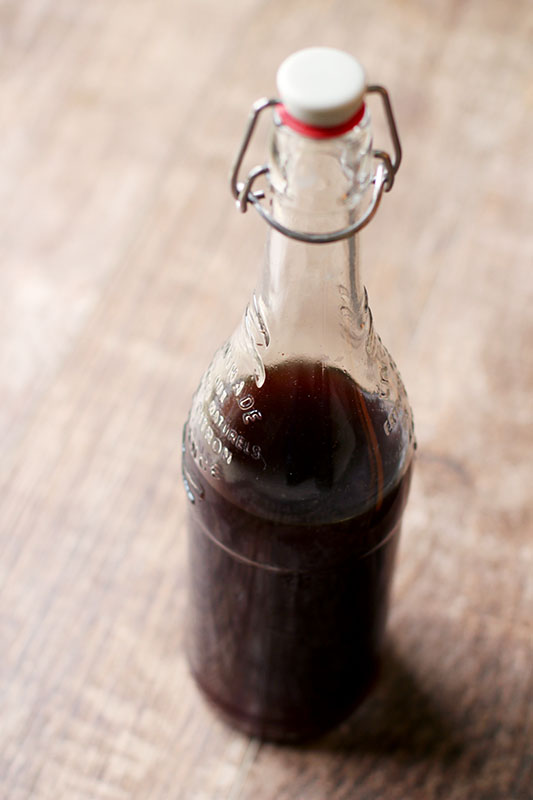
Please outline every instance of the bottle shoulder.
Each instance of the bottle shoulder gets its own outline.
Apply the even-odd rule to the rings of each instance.
[[[200,465],[203,478],[242,506],[254,505],[265,517],[318,521],[325,517],[340,519],[368,510],[396,486],[407,469],[412,453],[410,414],[389,398],[366,392],[344,371],[320,362],[289,361],[267,366],[261,383],[254,375],[240,375],[230,342],[217,353],[194,398],[186,430],[185,447],[191,460]]]

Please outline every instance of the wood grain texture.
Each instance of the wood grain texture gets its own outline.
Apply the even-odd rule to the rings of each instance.
[[[533,241],[532,212],[533,6],[525,0],[512,3],[403,0],[247,0],[224,4],[170,0],[5,0],[0,3],[1,66],[0,185],[0,445],[0,798],[4,800],[167,800],[349,800],[523,800],[533,797],[532,362]],[[235,325],[253,285],[264,242],[262,221],[233,213],[226,177],[251,101],[273,91],[276,66],[292,50],[318,42],[356,52],[372,79],[389,86],[406,154],[397,184],[363,238],[365,277],[378,329],[401,367],[416,416],[419,457],[405,523],[383,680],[367,703],[341,729],[308,747],[282,748],[259,744],[228,730],[204,707],[188,676],[183,654],[185,599],[184,497],[179,474],[180,431],[194,388],[214,349]]]

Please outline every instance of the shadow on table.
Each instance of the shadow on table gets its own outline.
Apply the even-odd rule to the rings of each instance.
[[[423,691],[407,664],[390,648],[384,656],[380,679],[372,694],[343,725],[311,746],[316,749],[343,752],[382,754],[414,761],[432,759],[451,764],[459,758],[464,748],[463,742],[458,732],[452,727],[452,717],[437,700]]]

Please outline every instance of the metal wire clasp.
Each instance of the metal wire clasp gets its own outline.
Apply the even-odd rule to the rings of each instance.
[[[245,181],[239,181],[238,176],[246,152],[253,134],[259,115],[267,108],[280,104],[281,100],[262,98],[253,104],[243,139],[234,163],[230,179],[231,190],[236,202],[236,206],[241,213],[246,213],[249,202],[269,224],[284,235],[297,240],[316,244],[329,243],[350,237],[362,229],[374,216],[379,206],[383,192],[391,189],[401,161],[402,154],[400,141],[388,93],[385,88],[379,85],[371,85],[367,87],[366,94],[377,94],[381,97],[394,151],[394,159],[384,150],[372,150],[372,155],[378,162],[372,181],[373,187],[372,195],[368,206],[362,217],[347,227],[329,233],[315,234],[289,229],[277,221],[260,202],[264,197],[264,192],[251,190],[256,177],[269,173],[268,165],[256,166],[250,171]]]

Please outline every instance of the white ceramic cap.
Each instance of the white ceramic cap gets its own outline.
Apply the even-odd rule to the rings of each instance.
[[[358,61],[346,52],[326,47],[311,47],[296,52],[283,61],[277,73],[277,85],[280,99],[291,116],[306,124],[319,127],[332,127],[341,125],[353,117],[363,104],[366,87],[365,73]]]

